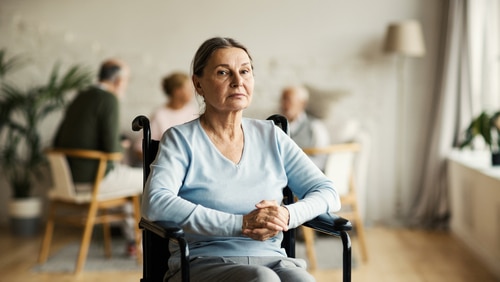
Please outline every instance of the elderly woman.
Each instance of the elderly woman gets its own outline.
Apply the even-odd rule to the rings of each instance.
[[[334,212],[340,209],[339,197],[331,182],[287,135],[272,122],[246,118],[242,116],[244,110],[251,104],[254,86],[252,59],[245,47],[233,39],[216,37],[207,40],[198,49],[192,62],[192,80],[196,91],[205,101],[205,111],[200,117],[190,122],[170,128],[162,137],[158,155],[153,163],[143,198],[143,213],[149,220],[166,220],[175,222],[184,228],[190,247],[191,280],[199,281],[314,281],[314,277],[308,274],[304,260],[288,258],[281,246],[282,232],[295,227],[326,212]],[[165,279],[169,281],[180,281],[179,249],[174,244]],[[282,190],[287,184],[300,200],[293,204],[282,206]]]

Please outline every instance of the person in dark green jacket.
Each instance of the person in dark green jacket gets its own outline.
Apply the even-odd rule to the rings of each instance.
[[[98,76],[98,83],[79,93],[68,107],[53,142],[55,148],[59,148],[96,150],[107,152],[122,152],[120,136],[119,113],[119,99],[124,96],[128,83],[130,71],[127,65],[119,60],[111,59],[103,62],[100,68]],[[100,186],[100,193],[104,194],[108,193],[117,194],[115,193],[142,192],[142,168],[133,168],[120,163],[109,162],[107,166],[106,175]],[[68,159],[74,182],[77,187],[89,187],[90,185],[79,185],[93,182],[98,165],[97,161],[91,160],[73,159]],[[132,217],[126,220],[125,236],[129,243],[128,249],[132,256],[135,251],[132,242],[134,242],[133,219]],[[131,212],[132,208],[126,208]]]

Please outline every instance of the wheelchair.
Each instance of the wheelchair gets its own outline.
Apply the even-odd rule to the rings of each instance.
[[[168,245],[170,240],[175,240],[179,245],[181,252],[181,265],[182,281],[189,282],[189,248],[188,243],[185,238],[183,229],[179,226],[167,221],[157,221],[153,222],[141,217],[139,226],[142,231],[143,263],[143,276],[140,282],[152,282],[163,281],[163,278],[168,269],[168,260],[170,255]],[[333,214],[323,214],[310,221],[303,224],[305,226],[326,234],[338,237],[342,240],[343,250],[343,282],[351,281],[351,243],[348,231],[352,230],[352,225],[348,220]],[[144,185],[150,172],[150,165],[155,158],[158,150],[159,140],[151,140],[151,132],[149,120],[146,116],[140,115],[135,118],[132,123],[132,129],[135,131],[143,130],[143,140],[142,144],[143,152]],[[290,229],[284,235],[282,245],[289,257],[295,258],[295,229]],[[268,119],[272,121],[288,134],[288,121],[284,116],[278,115],[272,115]],[[284,198],[283,203],[288,204],[294,201],[294,195],[287,186],[284,190]]]

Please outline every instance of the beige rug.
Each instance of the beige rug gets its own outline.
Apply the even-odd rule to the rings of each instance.
[[[84,267],[84,271],[89,272],[125,270],[138,271],[142,271],[142,265],[138,265],[136,258],[130,258],[125,255],[125,240],[112,238],[112,257],[108,259],[104,254],[104,249],[102,241],[97,240],[93,240],[90,245],[86,262]],[[36,272],[74,272],[76,261],[79,250],[80,242],[72,242],[50,256],[47,262],[42,265],[36,265],[32,270]]]

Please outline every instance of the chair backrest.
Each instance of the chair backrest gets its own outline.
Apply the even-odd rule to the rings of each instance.
[[[336,144],[319,148],[307,148],[303,151],[310,155],[317,154],[327,154],[327,158],[324,170],[325,175],[334,181],[335,187],[340,195],[345,195],[353,192],[354,187],[353,183],[356,164],[357,159],[357,155],[360,150],[360,145],[357,143],[346,143],[342,144]]]
[[[331,179],[335,181],[336,187],[340,195],[344,195],[350,193],[354,188],[351,181],[354,181],[354,175],[355,171],[356,159],[357,154],[360,149],[359,144],[355,143],[344,144],[334,145],[334,150],[329,155],[325,167],[325,175]]]
[[[53,186],[49,193],[51,197],[54,197],[67,199],[71,199],[75,197],[75,187],[73,183],[73,179],[69,165],[65,155],[61,153],[57,152],[50,152],[49,150],[46,154],[48,160],[49,160]]]

